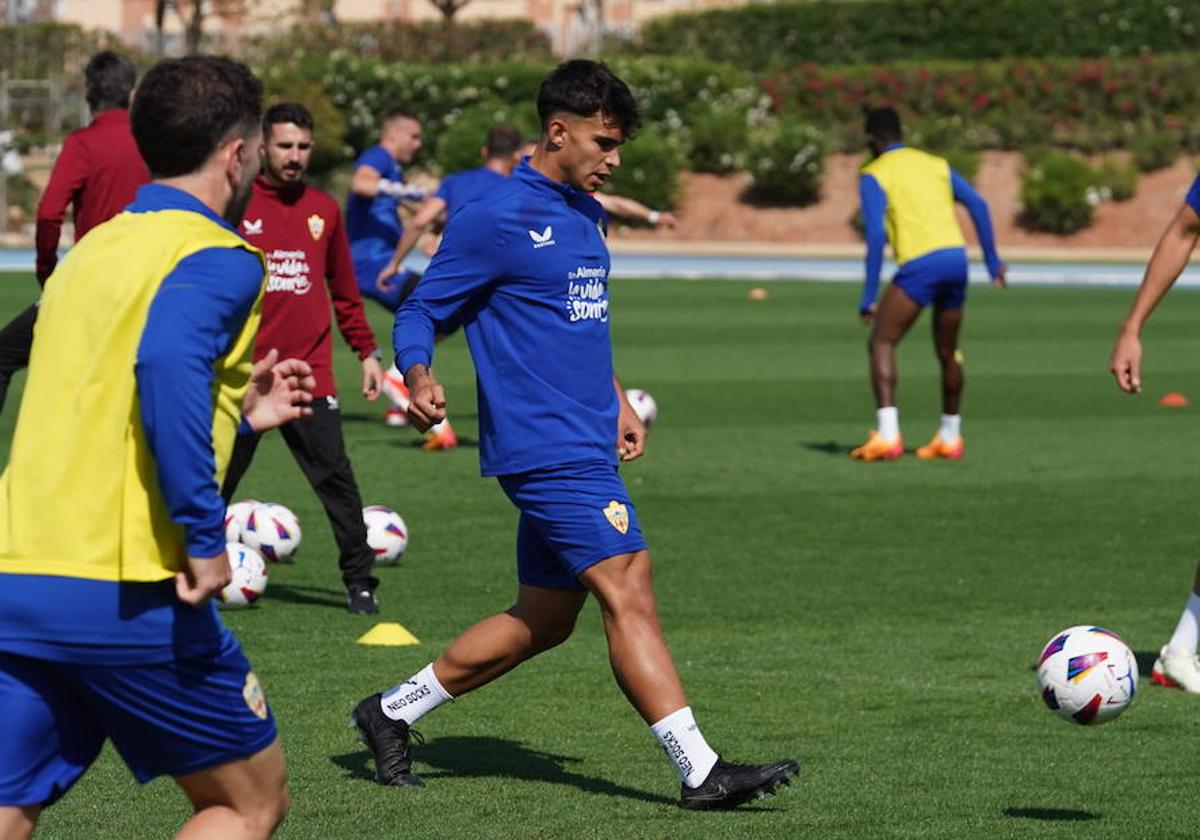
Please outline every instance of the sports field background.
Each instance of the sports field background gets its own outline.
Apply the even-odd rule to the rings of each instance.
[[[1145,396],[1119,395],[1106,372],[1107,354],[1132,290],[972,288],[963,342],[967,376],[964,462],[861,464],[847,458],[873,421],[855,286],[778,282],[764,303],[746,299],[751,283],[621,280],[611,290],[617,367],[627,386],[649,389],[661,408],[645,460],[622,469],[652,547],[664,624],[700,723],[712,744],[731,761],[798,757],[802,772],[785,794],[730,814],[692,814],[675,809],[675,775],[610,677],[597,611],[589,604],[573,639],[508,677],[423,719],[415,768],[430,784],[422,791],[379,788],[346,722],[353,703],[424,666],[462,628],[512,601],[514,513],[493,481],[479,479],[474,445],[435,455],[419,451],[415,432],[384,428],[381,408],[357,397],[358,365],[341,343],[336,354],[348,446],[366,502],[395,506],[408,521],[413,539],[403,566],[382,570],[382,620],[400,621],[422,640],[416,647],[368,648],[353,643],[375,620],[345,613],[331,535],[321,510],[277,435],[264,443],[239,495],[286,503],[300,515],[305,537],[295,565],[273,568],[265,603],[225,617],[246,646],[280,722],[295,803],[279,838],[556,838],[1195,837],[1200,699],[1148,685],[1149,663],[1172,628],[1190,584],[1199,542],[1196,409],[1160,409],[1156,397],[1172,389],[1200,398],[1200,295],[1182,290],[1170,295],[1146,331]],[[1040,704],[1031,666],[1053,632],[1086,621],[1116,629],[1138,653],[1144,677],[1132,708],[1117,722],[1091,730],[1063,723]],[[134,839],[167,837],[186,817],[185,801],[166,780],[140,788],[108,749],[90,774],[43,818],[40,838]],[[931,437],[939,414],[937,377],[924,318],[899,353],[901,422],[909,450]],[[462,335],[440,344],[436,364],[460,438],[474,442],[474,385]],[[33,299],[33,280],[13,275],[0,281],[0,317],[8,318]],[[6,454],[24,374],[0,417],[0,446]],[[70,410],[71,360],[62,360],[63,410]],[[376,335],[387,345],[388,317],[371,308]]]

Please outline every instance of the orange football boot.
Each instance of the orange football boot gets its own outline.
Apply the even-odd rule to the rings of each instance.
[[[960,434],[954,444],[945,444],[938,432],[928,445],[917,448],[915,453],[918,458],[924,460],[930,460],[941,458],[952,460],[961,459],[964,453],[964,440]]]
[[[856,460],[871,461],[892,460],[900,457],[904,451],[902,437],[898,434],[895,439],[890,441],[882,438],[877,430],[870,430],[867,442],[851,451],[850,456]]]
[[[421,447],[425,451],[438,451],[450,449],[457,447],[458,441],[455,433],[448,419],[446,419],[430,428]]]

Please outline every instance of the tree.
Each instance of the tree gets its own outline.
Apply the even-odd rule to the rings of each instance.
[[[155,0],[156,51],[161,55],[164,51],[164,26],[168,10],[173,11],[178,16],[184,27],[186,50],[190,55],[200,50],[205,20],[213,14],[232,17],[246,14],[250,6],[254,5],[255,0]]]
[[[451,22],[455,14],[471,0],[429,0],[444,16],[446,22]]]

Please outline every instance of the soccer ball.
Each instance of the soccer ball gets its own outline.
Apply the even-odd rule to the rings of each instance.
[[[256,602],[264,593],[267,585],[267,567],[261,555],[256,551],[241,543],[231,542],[226,546],[231,572],[231,581],[219,594],[219,605],[224,608],[244,608]]]
[[[374,505],[363,508],[363,516],[367,531],[367,541],[374,555],[376,565],[392,565],[398,563],[405,551],[408,543],[408,529],[402,517],[396,512],[384,506]]]
[[[244,544],[260,552],[265,559],[274,562],[283,562],[291,559],[301,543],[301,530],[299,520],[292,511],[283,505],[274,503],[259,503],[252,510],[242,531],[241,540]]]
[[[1084,725],[1100,724],[1116,718],[1132,701],[1137,689],[1138,671],[1134,655],[1121,638],[1111,631],[1092,625],[1081,625],[1068,628],[1055,635],[1044,648],[1039,659],[1037,676],[1043,699],[1047,706],[1064,719]]]
[[[246,528],[246,523],[253,509],[260,503],[256,500],[246,499],[228,505],[225,517],[225,536],[228,543],[237,542],[241,539],[242,531]]]
[[[627,399],[642,423],[648,427],[656,420],[658,411],[654,398],[646,391],[639,389],[628,389],[625,393]]]

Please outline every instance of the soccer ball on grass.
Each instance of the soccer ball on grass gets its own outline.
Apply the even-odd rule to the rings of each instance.
[[[1100,724],[1114,719],[1126,709],[1136,693],[1138,673],[1135,657],[1123,640],[1113,632],[1094,625],[1072,626],[1055,635],[1045,646],[1039,658],[1037,676],[1043,700],[1050,709],[1066,720],[1085,725]]]
[[[373,553],[376,565],[393,565],[399,562],[405,551],[408,543],[408,529],[402,517],[395,511],[380,505],[373,505],[363,508],[363,517],[367,532],[367,542]]]
[[[264,593],[267,585],[267,570],[266,563],[258,552],[239,542],[231,542],[226,546],[231,572],[231,581],[219,594],[219,605],[224,608],[244,608],[256,602]]]
[[[242,530],[241,542],[259,552],[267,560],[273,562],[285,562],[292,559],[301,542],[302,535],[298,519],[292,511],[283,505],[275,503],[259,503],[251,511]]]

